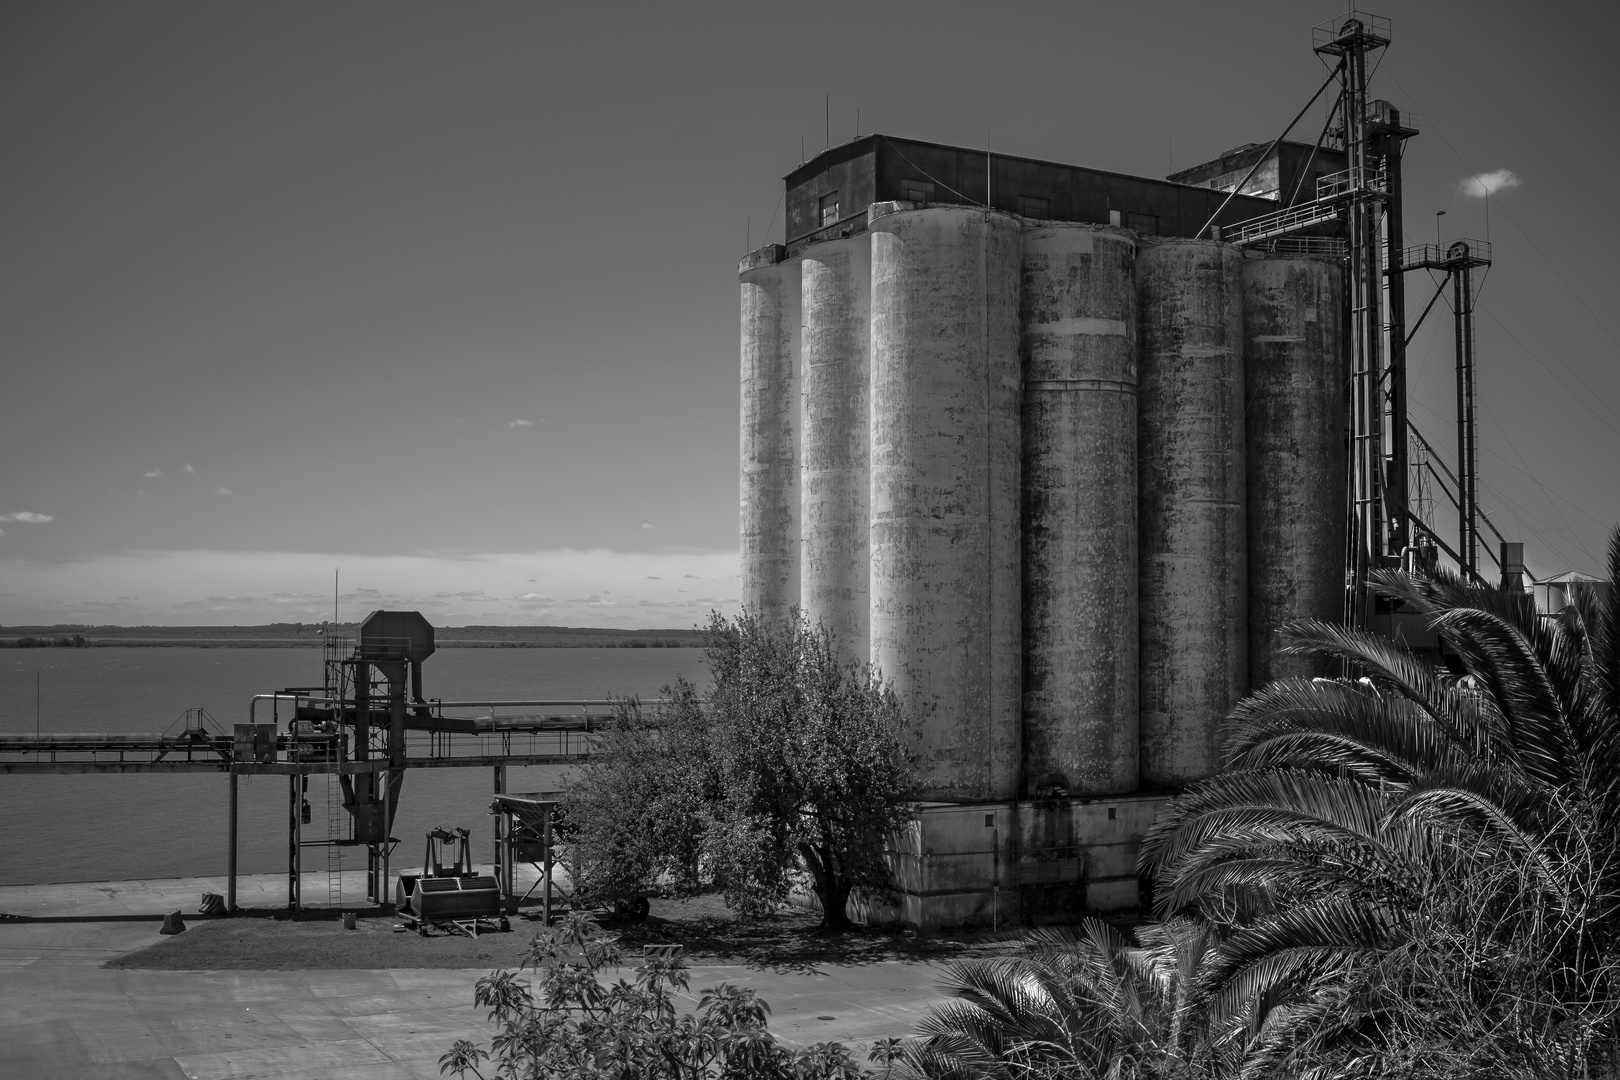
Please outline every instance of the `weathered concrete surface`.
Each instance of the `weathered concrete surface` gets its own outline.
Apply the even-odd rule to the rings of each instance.
[[[1161,793],[1099,798],[921,805],[908,828],[892,840],[889,855],[896,879],[897,903],[889,907],[854,910],[852,915],[874,925],[899,922],[926,930],[965,926],[992,927],[1055,919],[1072,920],[1085,912],[1133,910],[1139,902],[1136,863],[1140,842],[1167,797]]]
[[[744,609],[772,621],[782,620],[799,602],[800,481],[799,468],[801,289],[799,260],[784,261],[781,246],[772,245],[750,254],[738,267],[741,284],[741,458],[740,506],[741,600]]]
[[[0,921],[0,1077],[52,1077],[322,1080],[334,1076],[364,1080],[440,1080],[438,1059],[458,1037],[487,1044],[492,1031],[472,1004],[473,985],[485,970],[242,971],[206,972],[103,970],[100,965],[117,955],[158,942],[162,911],[181,893],[194,908],[198,886],[218,886],[214,878],[0,888],[0,913],[89,917],[69,922]],[[945,1000],[937,966],[908,960],[784,970],[703,964],[690,967],[691,988],[678,1007],[693,1010],[702,988],[725,982],[752,987],[772,1006],[771,1031],[794,1047],[835,1040],[854,1048],[862,1061],[873,1040],[910,1034],[928,1008]],[[243,890],[274,895],[280,876],[244,877]],[[94,921],[97,910],[113,920],[144,913],[148,921]]]
[[[1020,769],[1020,621],[1018,296],[1021,243],[1018,220],[1002,213],[956,207],[905,210],[879,203],[871,210],[872,280],[871,652],[919,728],[923,763],[923,798],[943,800],[1007,799],[1016,793]]]
[[[1060,788],[1079,796],[1133,791],[1138,783],[1137,456],[1135,237],[1125,230],[1081,225],[1045,224],[1024,229],[1022,278],[1023,444],[1024,791]]]
[[[1136,263],[1139,299],[1139,514],[1141,779],[1146,784],[1179,786],[1206,776],[1217,770],[1219,723],[1247,690],[1247,583],[1241,253],[1231,246],[1201,240],[1143,241]]]
[[[803,252],[803,355],[801,603],[807,617],[826,626],[849,655],[865,661],[869,656],[870,341],[871,237],[865,234],[811,246]]]
[[[1314,657],[1284,655],[1278,629],[1288,622],[1309,618],[1335,622],[1340,618],[1344,594],[1347,364],[1342,341],[1342,271],[1336,263],[1319,258],[1248,258],[1243,263],[1246,407],[1250,686],[1257,689],[1275,678],[1323,675],[1323,663]]]

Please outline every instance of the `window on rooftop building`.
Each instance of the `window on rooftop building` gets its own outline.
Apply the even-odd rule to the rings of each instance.
[[[1017,202],[1019,215],[1027,218],[1046,221],[1049,217],[1049,199],[1042,197],[1019,196]]]
[[[820,222],[821,226],[826,226],[837,222],[840,218],[838,192],[834,191],[821,197],[819,202]]]
[[[934,199],[934,184],[930,182],[914,180],[902,180],[901,185],[901,194],[904,201],[923,203],[931,203]]]
[[[1126,227],[1143,235],[1157,235],[1157,217],[1152,215],[1133,213],[1126,213],[1124,223]]]

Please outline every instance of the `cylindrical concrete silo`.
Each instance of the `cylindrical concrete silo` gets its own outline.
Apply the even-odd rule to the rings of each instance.
[[[1138,785],[1137,494],[1137,316],[1134,277],[1135,235],[1122,229],[1047,223],[1024,229],[1022,280],[1023,439],[1024,779],[1030,794],[1059,787],[1079,796],[1132,792]]]
[[[1230,246],[1202,240],[1143,241],[1136,264],[1139,308],[1139,565],[1141,778],[1146,785],[1183,785],[1217,771],[1219,723],[1247,690],[1247,584],[1241,252]]]
[[[960,207],[904,209],[898,204],[875,204],[870,215],[872,272],[871,525],[871,653],[920,729],[924,799],[969,801],[1009,799],[1016,794],[1020,769],[1019,309],[1020,225],[1011,215]]]
[[[798,443],[800,417],[799,360],[801,325],[801,289],[799,260],[785,261],[783,248],[775,244],[751,253],[738,267],[741,286],[741,466],[740,498],[741,602],[747,611],[773,621],[784,619],[799,602],[799,533],[800,499]]]
[[[803,357],[801,597],[806,617],[827,627],[847,653],[864,661],[869,657],[869,453],[871,236],[864,234],[817,244],[803,251]]]
[[[1337,622],[1343,604],[1345,528],[1345,430],[1347,369],[1342,330],[1342,272],[1337,262],[1325,259],[1268,257],[1246,259],[1243,264],[1244,364],[1247,402],[1246,425],[1250,685],[1253,690],[1278,677],[1322,675],[1324,666],[1313,657],[1283,655],[1278,627],[1305,617]]]

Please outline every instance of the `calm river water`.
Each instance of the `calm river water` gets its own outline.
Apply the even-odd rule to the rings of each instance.
[[[0,775],[0,819],[6,831],[5,858],[0,860],[0,885],[225,873],[228,793],[224,774],[77,774],[73,775]],[[321,683],[321,652],[316,649],[161,648],[0,650],[0,732],[33,732],[36,721],[36,675],[40,728],[49,731],[161,732],[190,708],[206,708],[225,730],[247,721],[252,694]],[[656,694],[680,673],[702,685],[707,675],[700,649],[442,649],[424,664],[424,696],[445,699],[567,699]],[[471,828],[478,861],[491,859],[489,769],[418,769],[408,773],[392,835],[402,840],[395,864],[418,862],[426,829],[438,826]],[[281,777],[243,777],[240,790],[239,869],[245,873],[285,871],[287,781]],[[509,769],[508,790],[539,790],[557,787],[558,769]],[[312,776],[310,795],[317,828],[324,822],[326,778]],[[308,849],[305,868],[325,870],[323,849]],[[344,867],[364,868],[363,852],[348,850]]]

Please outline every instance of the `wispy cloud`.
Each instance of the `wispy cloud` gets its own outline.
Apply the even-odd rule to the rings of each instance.
[[[1524,180],[1509,169],[1502,168],[1493,171],[1473,176],[1458,182],[1457,191],[1460,196],[1471,198],[1484,198],[1505,189],[1521,186]]]
[[[160,468],[154,468],[142,475],[146,478],[159,478],[163,475]]]
[[[47,523],[54,520],[53,515],[24,511],[20,511],[0,515],[0,521],[9,522],[40,523]]]
[[[233,493],[232,489],[223,487],[215,488],[215,494],[222,496],[232,496]]]
[[[516,428],[534,426],[535,421],[531,419],[516,419],[508,422],[507,426],[510,428]]]
[[[183,468],[185,473],[195,478],[197,477],[197,473],[194,467],[187,463]]]
[[[643,530],[656,530],[656,525],[649,523],[642,523],[639,527]]]

